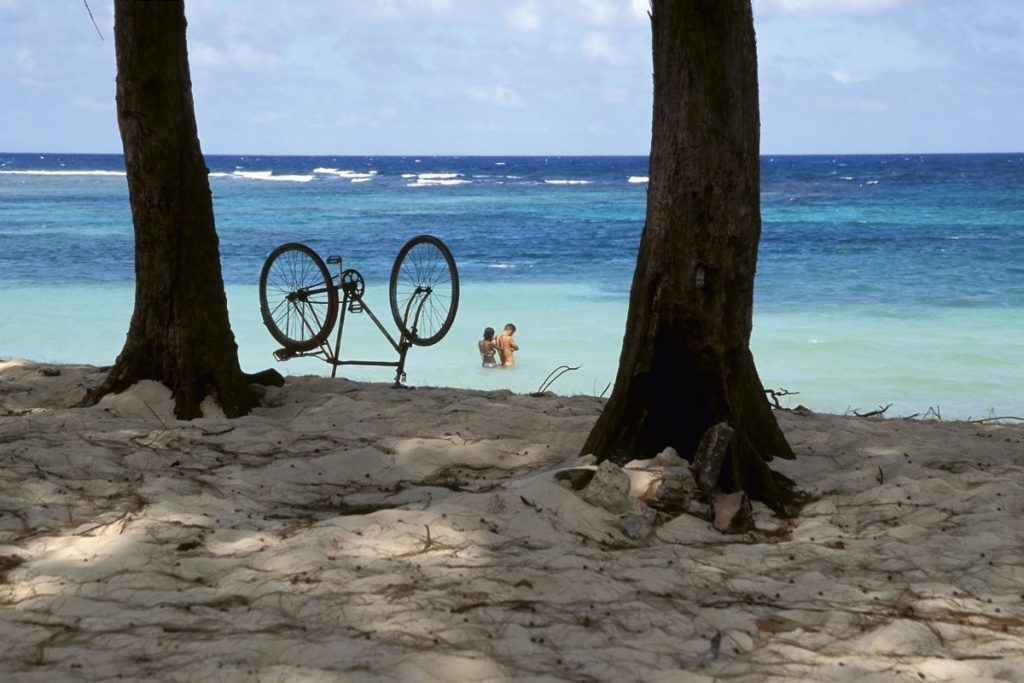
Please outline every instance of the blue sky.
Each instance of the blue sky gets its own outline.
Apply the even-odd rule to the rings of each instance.
[[[206,153],[331,154],[647,154],[650,142],[651,62],[646,0],[185,0],[193,87],[201,143]],[[763,153],[1024,152],[1024,0],[755,0],[755,26],[758,38]],[[0,0],[0,152],[120,152],[114,100],[113,1],[88,0],[103,37],[101,41],[81,0]]]

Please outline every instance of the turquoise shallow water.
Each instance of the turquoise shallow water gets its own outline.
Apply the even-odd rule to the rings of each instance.
[[[209,160],[231,315],[243,366],[250,371],[273,366],[286,373],[330,373],[327,365],[307,358],[278,365],[271,356],[276,345],[261,323],[255,282],[265,255],[281,241],[304,241],[324,254],[340,252],[366,276],[368,302],[393,330],[385,298],[390,261],[407,238],[422,231],[440,235],[453,249],[462,275],[462,305],[452,333],[436,347],[411,350],[407,369],[410,384],[534,391],[558,365],[581,366],[552,385],[558,393],[602,394],[614,378],[622,338],[630,277],[644,214],[646,163],[644,158],[400,158],[216,157]],[[752,346],[765,386],[799,392],[784,401],[823,411],[871,410],[891,403],[890,416],[937,411],[945,418],[1024,415],[1024,155],[972,155],[935,157],[782,157],[763,160],[763,225]],[[124,177],[117,157],[0,155],[0,357],[27,357],[44,361],[110,364],[122,346],[131,314],[133,290],[132,239]],[[499,327],[510,320],[519,325],[520,363],[513,371],[480,369],[474,347],[484,325]],[[346,358],[391,359],[395,356],[365,319],[349,320],[343,340]],[[344,376],[389,382],[389,369],[346,367]]]
[[[760,313],[756,315],[752,347],[766,388],[784,388],[800,392],[783,405],[803,404],[816,410],[839,413],[854,410],[863,412],[891,404],[888,416],[905,416],[934,409],[945,418],[981,418],[996,415],[1022,415],[1024,407],[1020,389],[1024,386],[1024,346],[1020,342],[1024,321],[1022,309],[988,308],[917,307],[900,311],[885,307],[845,306],[827,310]]]
[[[844,307],[828,310],[756,313],[752,346],[765,387],[799,392],[782,400],[789,407],[801,404],[826,412],[867,411],[892,403],[888,415],[907,415],[935,409],[946,419],[1024,414],[1020,390],[1024,383],[1024,346],[1020,342],[1024,310],[929,308],[894,318],[892,311]],[[600,296],[585,286],[528,285],[517,290],[515,299],[504,300],[479,287],[465,287],[457,321],[447,338],[434,347],[411,349],[407,365],[409,384],[534,392],[560,364],[580,367],[562,376],[551,387],[562,394],[603,394],[614,379],[626,313],[624,300]],[[27,288],[6,290],[3,305],[5,320],[16,319],[19,325],[4,326],[4,355],[45,361],[111,364],[123,343],[131,313],[134,289],[126,284]],[[285,374],[329,374],[329,366],[316,359],[297,359],[278,364],[271,356],[277,345],[261,324],[256,286],[235,285],[229,288],[229,307],[243,367],[250,372],[273,366]],[[491,370],[478,367],[474,349],[484,321],[499,327],[507,319],[516,321],[521,349],[517,368]],[[395,356],[366,318],[348,319],[343,338],[344,358],[392,360]],[[351,367],[341,368],[341,376],[370,381],[391,381],[391,369]],[[391,330],[395,328],[387,316],[386,281],[379,282],[376,293],[369,282],[367,300]],[[496,319],[496,308],[506,315]]]

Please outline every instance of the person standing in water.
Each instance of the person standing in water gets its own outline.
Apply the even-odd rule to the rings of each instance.
[[[492,368],[498,365],[495,355],[497,350],[495,339],[495,330],[491,327],[486,327],[483,333],[483,337],[478,343],[478,348],[481,355],[482,362],[482,366],[486,368]]]
[[[512,367],[515,365],[514,352],[520,349],[513,336],[517,329],[514,324],[509,323],[505,325],[502,333],[496,338],[494,343],[500,357],[502,366],[507,367]]]

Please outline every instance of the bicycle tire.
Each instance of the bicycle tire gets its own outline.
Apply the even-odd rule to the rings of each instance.
[[[338,312],[337,290],[324,262],[312,249],[301,243],[285,243],[273,250],[264,263],[259,280],[260,307],[264,323],[275,340],[290,351],[299,352],[309,351],[324,343],[334,326]]]
[[[454,258],[446,245],[439,239],[431,235],[419,235],[408,241],[400,250],[393,265],[390,280],[390,302],[394,319],[401,332],[413,345],[430,346],[437,343],[448,333],[455,319],[459,302],[459,278]]]

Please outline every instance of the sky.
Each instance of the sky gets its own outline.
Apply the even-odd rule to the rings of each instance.
[[[203,151],[208,154],[501,155],[648,154],[651,128],[651,45],[648,0],[186,0],[187,35],[197,121]],[[762,154],[1024,152],[1024,0],[754,0],[759,66]],[[84,0],[0,0],[0,152],[121,152],[115,109],[115,67],[112,0],[86,0],[97,23],[94,27]]]

